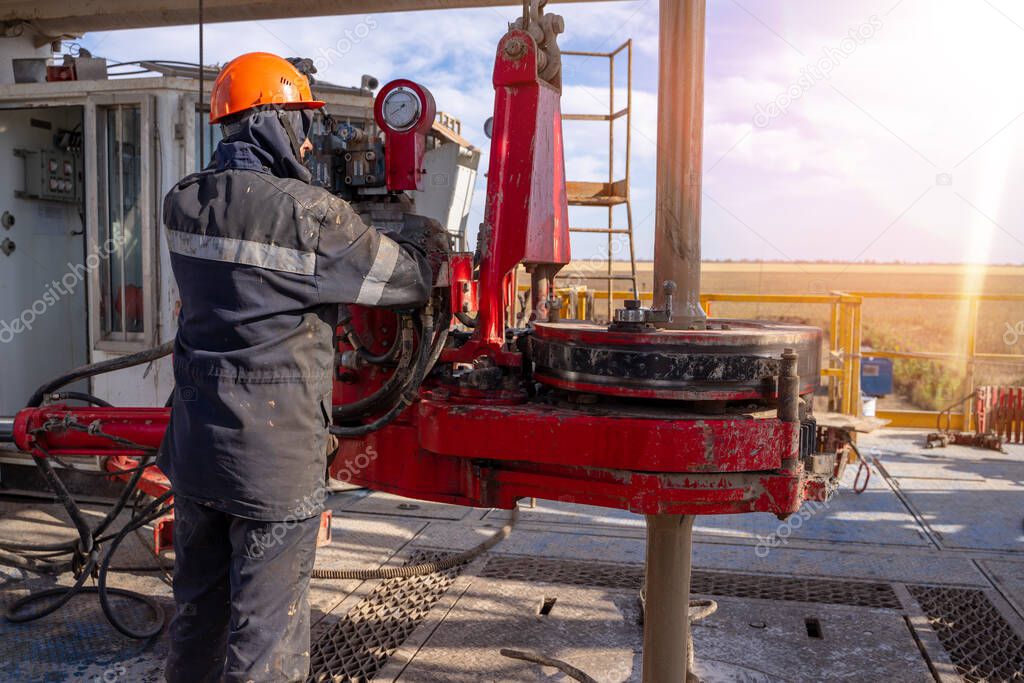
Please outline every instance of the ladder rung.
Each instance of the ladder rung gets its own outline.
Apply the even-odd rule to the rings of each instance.
[[[604,207],[621,205],[627,202],[628,198],[621,196],[592,196],[588,197],[578,196],[568,196],[568,204],[572,206],[589,206]]]
[[[612,182],[590,182],[566,181],[567,200],[570,205],[577,206],[612,206],[628,203],[628,187],[624,179]]]
[[[618,119],[629,114],[629,108],[627,107],[611,114],[581,114],[563,113],[561,118],[565,121],[575,121],[606,122]]]
[[[602,228],[572,228],[571,226],[570,231],[572,233],[606,234],[629,234],[630,230],[626,228],[618,228],[614,229]]]

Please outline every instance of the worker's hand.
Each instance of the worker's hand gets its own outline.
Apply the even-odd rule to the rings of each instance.
[[[401,228],[382,231],[405,248],[425,258],[429,263],[433,277],[433,286],[447,286],[447,270],[451,249],[451,237],[441,224],[435,220],[422,216],[406,214]]]

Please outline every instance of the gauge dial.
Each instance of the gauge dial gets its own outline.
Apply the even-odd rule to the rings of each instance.
[[[386,95],[383,104],[383,117],[386,124],[394,130],[400,132],[413,128],[419,120],[423,110],[422,103],[419,96],[414,90],[404,87],[398,87]]]

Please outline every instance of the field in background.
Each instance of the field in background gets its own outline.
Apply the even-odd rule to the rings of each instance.
[[[944,265],[809,263],[745,263],[715,262],[703,264],[702,291],[708,293],[783,294],[826,294],[833,291],[906,292],[919,293],[1024,293],[1024,267]],[[965,349],[965,307],[957,302],[938,301],[868,300],[863,305],[865,347],[889,350],[928,352],[956,352]],[[979,313],[977,352],[1021,355],[1021,363],[979,363],[976,368],[977,383],[1024,383],[1024,302],[981,302]],[[898,397],[886,402],[892,407],[906,404],[925,409],[940,409],[963,395],[963,364],[915,360],[897,360],[896,365]],[[715,303],[712,312],[715,317],[757,318],[810,324],[828,329],[830,312],[828,306],[814,305]],[[573,283],[584,284],[596,291],[607,291],[607,282],[590,277],[605,271],[607,265],[601,262],[575,262],[563,270]],[[652,288],[652,263],[638,263],[639,289],[649,292]],[[595,306],[598,317],[606,316],[606,301],[598,300]],[[616,273],[628,273],[628,262],[614,263]],[[629,283],[619,280],[616,290],[626,290]]]

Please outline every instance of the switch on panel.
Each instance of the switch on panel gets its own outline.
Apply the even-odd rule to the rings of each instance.
[[[76,160],[74,155],[64,151],[48,149],[37,150],[17,149],[14,154],[24,159],[25,178],[23,191],[15,191],[15,195],[21,198],[76,203],[81,200],[80,184],[76,172]]]

